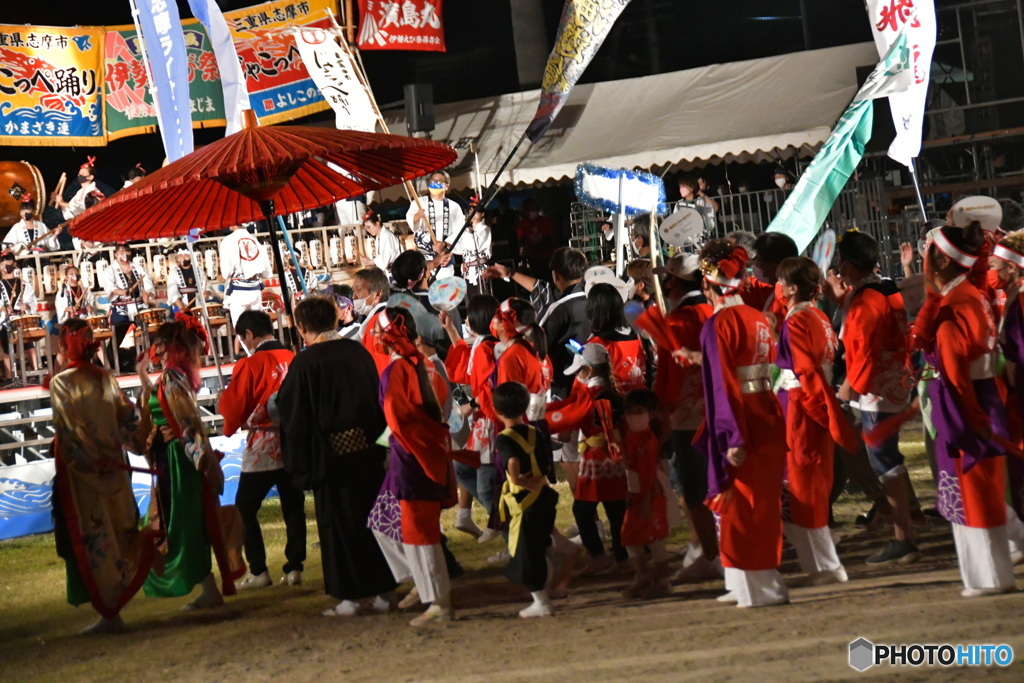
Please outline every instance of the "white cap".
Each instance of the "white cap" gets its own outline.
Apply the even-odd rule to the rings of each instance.
[[[588,343],[583,346],[582,352],[574,355],[572,363],[563,373],[568,376],[575,375],[579,370],[586,366],[591,366],[609,363],[609,358],[607,349],[603,345],[596,343]]]
[[[1002,207],[995,198],[979,195],[962,198],[954,204],[950,212],[952,225],[956,227],[965,227],[975,220],[979,221],[984,231],[994,231],[998,229],[1002,220]]]
[[[586,281],[585,289],[585,293],[588,297],[591,290],[595,285],[603,283],[612,285],[618,292],[622,298],[624,303],[629,300],[630,296],[629,287],[628,283],[613,275],[607,276],[600,276]]]
[[[653,271],[654,275],[668,274],[680,279],[693,280],[697,280],[700,266],[700,260],[698,254],[678,254],[670,259],[662,266],[657,267]]]

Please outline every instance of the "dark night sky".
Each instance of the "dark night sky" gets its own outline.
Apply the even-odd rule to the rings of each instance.
[[[583,78],[582,82],[620,79],[797,51],[805,47],[799,0],[722,0],[700,3],[687,0],[632,0]],[[364,52],[363,57],[378,100],[382,106],[400,100],[405,82],[432,82],[436,102],[476,98],[519,90],[508,0],[443,0],[448,53]],[[151,169],[158,167],[164,156],[158,133],[116,140],[104,148],[78,148],[8,147],[2,151],[2,159],[26,159],[40,167],[50,187],[62,170],[73,171],[88,153],[98,157],[99,175],[117,187],[119,175],[138,162]],[[40,4],[6,2],[0,21],[9,24],[66,25],[111,25],[132,23],[128,0],[89,2],[78,0],[45,0]],[[807,0],[810,47],[820,48],[872,39],[862,0]],[[549,45],[553,41],[563,0],[543,0]],[[194,130],[197,146],[222,137],[222,129]],[[217,0],[226,11],[258,4],[252,0]],[[182,18],[192,16],[185,0],[177,0]],[[329,111],[318,118],[333,119]]]

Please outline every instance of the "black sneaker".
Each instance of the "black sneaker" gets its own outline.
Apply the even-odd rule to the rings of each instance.
[[[855,519],[855,525],[859,527],[867,527],[873,520],[877,511],[878,504],[876,501],[866,513],[858,515]]]
[[[869,565],[880,565],[895,562],[900,564],[904,564],[916,561],[920,556],[920,552],[916,545],[910,542],[902,540],[890,539],[883,548],[883,549],[867,558],[864,562]]]

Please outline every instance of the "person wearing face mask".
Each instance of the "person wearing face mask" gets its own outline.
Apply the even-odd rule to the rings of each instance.
[[[782,166],[776,166],[773,173],[773,182],[778,189],[787,191],[792,190],[793,187],[792,178],[788,171]]]
[[[574,500],[572,510],[582,544],[590,556],[589,561],[576,573],[580,577],[607,571],[617,562],[624,562],[629,558],[621,543],[620,534],[626,509],[627,487],[625,471],[621,456],[618,427],[622,417],[622,395],[616,385],[607,348],[597,342],[584,345],[564,374],[575,379],[571,393],[567,399],[550,403],[546,407],[545,418],[551,434],[578,433],[575,445],[579,454],[579,468],[573,491]],[[599,531],[597,508],[600,503],[609,521],[613,553],[608,553]]]
[[[66,200],[54,192],[51,198],[51,203],[55,204],[62,213],[64,219],[68,220],[86,211],[86,197],[95,191],[100,191],[105,197],[112,193],[112,189],[107,186],[98,187],[95,175],[95,164],[96,158],[90,156],[80,167],[74,184],[65,191],[65,198],[70,192],[70,198]]]
[[[638,259],[650,259],[651,249],[649,242],[649,224],[642,222],[635,222],[631,234],[631,246]]]
[[[406,215],[406,221],[412,228],[417,249],[428,260],[428,272],[435,272],[438,279],[452,277],[456,271],[450,263],[453,255],[446,252],[465,223],[465,217],[462,207],[456,202],[446,197],[450,184],[450,176],[443,170],[432,173],[428,180],[428,195],[411,203]]]
[[[243,427],[248,431],[235,503],[242,517],[245,533],[244,550],[250,573],[236,586],[241,589],[266,587],[273,584],[267,565],[265,547],[257,514],[264,499],[273,487],[277,488],[286,529],[285,562],[281,584],[299,585],[306,555],[306,526],[303,491],[292,483],[290,474],[283,468],[280,431],[271,421],[268,404],[280,387],[295,354],[278,341],[269,315],[262,311],[246,311],[240,316],[235,329],[246,356],[235,362],[230,384],[220,394],[217,411],[224,418],[223,433],[228,438]]]
[[[366,232],[376,239],[376,255],[371,259],[364,256],[361,259],[363,266],[368,268],[374,266],[385,272],[389,272],[394,261],[403,251],[403,247],[394,233],[383,226],[381,215],[373,210],[368,210],[363,217],[363,225]]]
[[[209,301],[213,296],[213,291],[202,269],[196,269],[193,265],[190,252],[184,247],[179,247],[175,255],[175,265],[168,274],[167,281],[167,300],[171,305],[175,313],[181,310],[198,309],[201,305],[198,299],[198,294],[201,290]]]
[[[11,377],[11,361],[7,353],[12,350],[13,339],[9,335],[10,317],[33,313],[36,308],[36,296],[34,287],[26,286],[20,276],[20,270],[13,253],[5,250],[0,257],[0,347],[0,355],[3,356],[7,377]],[[28,350],[30,365],[35,366],[35,350],[33,346]]]
[[[30,249],[36,253],[59,250],[58,232],[54,232],[42,239],[50,230],[43,221],[35,220],[36,203],[31,194],[26,192],[21,197],[20,211],[21,220],[14,224],[3,239],[3,247],[18,252],[27,248],[29,244],[35,242]]]
[[[352,289],[354,313],[360,317],[361,322],[355,330],[342,335],[360,341],[372,356],[379,375],[391,363],[388,355],[377,353],[373,340],[373,332],[378,314],[386,308],[391,291],[386,273],[377,267],[358,270],[353,277]]]
[[[140,310],[151,307],[155,288],[146,270],[131,261],[132,249],[127,243],[120,243],[114,249],[115,262],[100,275],[100,287],[107,292],[110,300],[110,321],[114,331],[114,344],[118,348],[119,364],[122,371],[130,369],[135,355],[133,349],[119,349],[121,341]]]
[[[337,315],[336,305],[326,297],[312,296],[300,302],[295,309],[295,322],[306,348],[292,360],[277,397],[284,468],[297,488],[312,490],[324,573],[324,591],[339,603],[321,613],[329,617],[351,617],[363,609],[381,612],[388,611],[396,584],[367,521],[385,477],[386,450],[374,442],[387,426],[378,398],[379,378],[368,351],[359,342],[340,338],[335,330]]]
[[[625,430],[622,445],[622,452],[626,470],[627,488],[627,509],[623,520],[621,535],[635,573],[633,581],[623,592],[623,596],[629,598],[660,598],[671,594],[666,543],[669,532],[666,498],[667,491],[663,491],[658,475],[661,445],[651,424],[658,412],[658,397],[648,389],[636,389],[625,395],[623,402]],[[648,551],[652,565],[648,562]]]
[[[58,325],[62,325],[69,320],[91,315],[96,312],[95,298],[93,294],[82,282],[79,268],[73,265],[68,265],[64,272],[64,278],[55,297],[55,320]],[[102,363],[106,364],[104,346],[100,344],[96,354]]]
[[[931,230],[927,236],[924,258],[928,299],[914,326],[914,345],[924,351],[927,359],[939,372],[929,389],[932,404],[931,419],[936,431],[936,456],[939,473],[938,512],[951,523],[964,589],[960,595],[967,598],[1013,591],[1015,586],[1010,542],[1020,540],[1020,521],[1004,502],[1006,487],[1006,455],[1010,433],[1005,410],[995,376],[997,332],[990,305],[978,285],[983,285],[987,264],[986,237],[978,220],[972,220],[964,227],[947,226]]]

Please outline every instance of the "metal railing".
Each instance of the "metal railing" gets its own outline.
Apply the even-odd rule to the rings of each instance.
[[[854,227],[878,239],[881,249],[881,271],[889,277],[900,277],[899,246],[902,241],[915,242],[918,229],[902,220],[888,217],[886,207],[886,190],[883,178],[850,181],[839,195],[821,229],[832,228],[838,235]],[[669,206],[672,212],[679,206],[694,207],[706,213],[704,240],[724,237],[733,231],[746,231],[756,236],[765,232],[790,194],[790,189],[773,189],[750,192],[726,194],[703,199],[697,204],[681,200]],[[598,233],[597,227],[604,218],[601,212],[578,203],[572,205],[570,246],[585,245],[599,259],[601,240],[594,240]],[[596,260],[585,250],[589,261]]]

